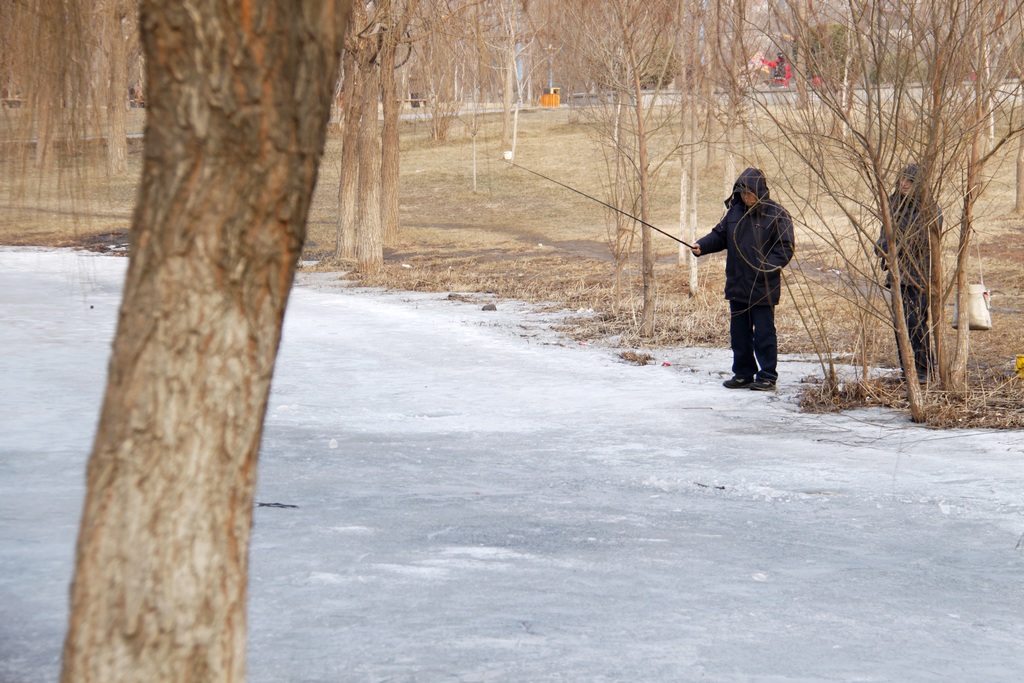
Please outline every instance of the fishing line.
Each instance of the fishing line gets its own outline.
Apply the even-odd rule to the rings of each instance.
[[[540,173],[519,165],[510,159],[510,152],[505,152],[505,161],[511,166],[525,171],[583,196],[608,208],[624,216],[632,219],[658,232],[687,247],[693,249],[692,245],[653,225],[616,207],[568,185]]]

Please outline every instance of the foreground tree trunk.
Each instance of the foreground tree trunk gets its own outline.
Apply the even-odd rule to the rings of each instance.
[[[305,223],[324,141],[349,0],[196,0],[187,11],[177,3],[143,0],[140,9],[149,98],[143,177],[131,231],[131,257],[103,407],[87,473],[87,491],[79,537],[62,674],[63,682],[171,681],[242,681],[245,677],[247,570],[257,453],[285,307],[305,232]]]

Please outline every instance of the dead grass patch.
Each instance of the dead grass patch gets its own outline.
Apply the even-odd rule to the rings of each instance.
[[[975,375],[971,381],[971,390],[963,395],[931,389],[926,389],[925,424],[937,428],[969,428],[1024,429],[1024,381],[1014,376],[986,372]],[[800,406],[803,411],[814,413],[828,413],[866,407],[882,407],[906,411],[909,407],[904,381],[887,378],[839,382],[833,385],[818,378],[805,378],[805,387],[800,396]]]

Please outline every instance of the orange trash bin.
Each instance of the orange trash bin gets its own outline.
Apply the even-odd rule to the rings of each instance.
[[[542,93],[540,101],[542,107],[560,107],[560,88],[545,88]]]

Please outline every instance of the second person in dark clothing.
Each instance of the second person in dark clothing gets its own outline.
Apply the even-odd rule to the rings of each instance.
[[[876,245],[880,256],[882,269],[887,271],[885,286],[891,290],[893,283],[891,264],[896,259],[900,273],[900,295],[914,360],[914,371],[903,368],[905,378],[915,378],[922,383],[927,381],[932,362],[928,317],[930,280],[930,261],[929,226],[935,224],[941,234],[943,219],[941,209],[933,202],[926,202],[921,185],[921,170],[917,164],[909,164],[901,171],[896,189],[889,198],[892,231],[895,243],[890,243],[883,228]]]
[[[730,337],[733,354],[732,378],[723,383],[728,388],[746,388],[765,391],[774,390],[777,380],[777,339],[774,318],[774,307],[779,303],[781,291],[781,271],[792,259],[794,251],[794,231],[790,214],[778,203],[771,199],[765,175],[760,169],[748,168],[740,174],[726,203],[726,214],[712,231],[693,245],[692,252],[697,256],[727,250],[725,296],[730,305]]]

